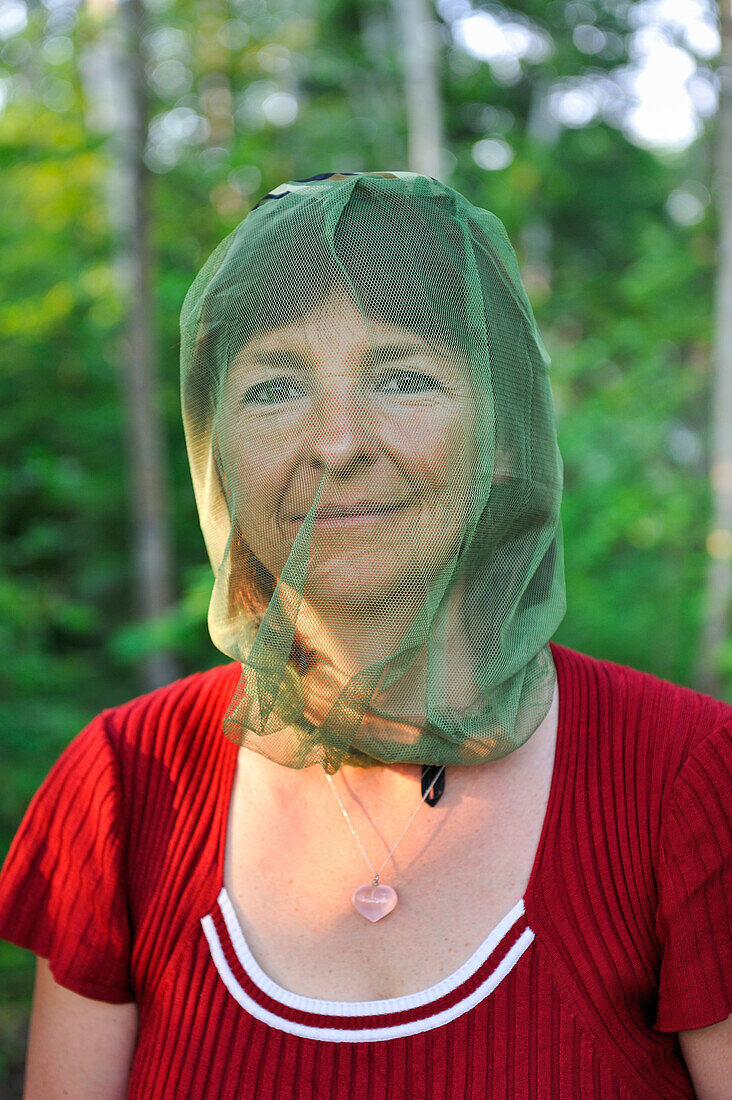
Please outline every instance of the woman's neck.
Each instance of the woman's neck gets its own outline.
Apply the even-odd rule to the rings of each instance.
[[[410,763],[377,764],[367,769],[344,764],[337,772],[336,781],[350,798],[367,806],[385,805],[401,807],[414,804],[421,790],[422,765]],[[244,749],[241,756],[241,766],[247,772],[247,783],[260,792],[265,792],[272,805],[284,809],[298,800],[302,805],[319,803],[325,797],[330,798],[320,764],[301,769],[284,767],[258,752]],[[506,757],[483,765],[449,765],[446,770],[446,784],[454,791],[472,789],[478,777],[500,784],[504,777],[512,776],[516,769],[532,769],[547,751],[553,755],[558,713],[558,686],[555,681],[553,700],[548,713],[529,740]]]

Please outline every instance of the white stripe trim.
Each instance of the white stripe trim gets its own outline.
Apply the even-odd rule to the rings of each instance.
[[[333,1016],[356,1017],[390,1013],[421,1007],[444,996],[460,986],[478,970],[524,913],[524,903],[522,898],[495,927],[483,942],[460,968],[429,988],[399,997],[368,1001],[348,1002],[306,997],[285,989],[272,980],[261,968],[252,954],[226,889],[222,888],[217,900],[239,963],[252,980],[265,994],[287,1006],[305,1012]]]
[[[471,1009],[492,992],[516,964],[535,938],[532,930],[527,928],[496,968],[474,992],[451,1007],[432,1016],[402,1024],[366,1029],[343,1029],[306,1025],[286,1020],[263,1008],[248,995],[234,976],[227,961],[212,917],[208,914],[201,921],[214,964],[224,984],[237,1003],[254,1017],[272,1027],[299,1037],[336,1042],[358,1042],[381,1041],[428,1031],[448,1023]],[[329,1015],[360,1016],[398,1011],[426,1003],[425,994],[439,990],[438,997],[455,988],[459,981],[443,990],[444,983],[449,983],[483,952],[481,964],[523,912],[523,899],[500,924],[465,965],[448,978],[427,990],[403,997],[367,1002],[334,1002],[304,997],[282,990],[289,1002],[276,998],[299,1009],[302,1005],[317,1005],[316,1009],[303,1009]],[[515,911],[517,916],[497,938],[493,939]],[[265,976],[267,983],[276,990],[282,989]],[[220,894],[219,901],[225,921],[226,917]],[[474,966],[464,977],[468,977],[478,968]],[[245,966],[253,982],[256,976]],[[486,950],[488,940],[492,941],[490,949]],[[243,963],[236,946],[238,960]],[[433,995],[426,1000],[437,999]]]

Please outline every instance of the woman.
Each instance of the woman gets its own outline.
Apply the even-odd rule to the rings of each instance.
[[[234,661],[103,713],[65,751],[31,806],[0,877],[0,933],[39,956],[29,1053],[27,1096],[142,1097],[679,1097],[728,1095],[732,943],[723,880],[730,861],[730,705],[549,642],[565,610],[559,509],[562,477],[543,346],[502,224],[444,185],[413,173],[330,174],[284,184],[268,195],[213,254],[187,295],[182,317],[183,414],[197,504],[216,578],[208,623],[216,645]]]

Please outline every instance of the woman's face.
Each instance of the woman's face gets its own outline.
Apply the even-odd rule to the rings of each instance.
[[[316,607],[334,606],[355,611],[423,598],[430,580],[457,553],[466,520],[475,459],[475,404],[470,366],[443,346],[431,344],[411,330],[365,318],[345,294],[335,290],[324,304],[301,319],[248,341],[237,353],[229,370],[216,426],[230,501],[243,537],[264,566],[278,579],[324,475],[308,557],[305,596]]]

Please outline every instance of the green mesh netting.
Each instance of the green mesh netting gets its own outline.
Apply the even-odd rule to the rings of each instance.
[[[215,250],[189,289],[181,315],[182,404],[187,445],[201,524],[215,576],[208,626],[216,647],[242,664],[242,677],[223,724],[228,737],[289,767],[387,763],[478,764],[503,756],[526,741],[550,709],[556,675],[548,643],[565,611],[560,505],[562,476],[548,376],[549,360],[520,280],[516,259],[501,221],[433,178],[407,172],[335,173],[286,183],[267,195]]]

